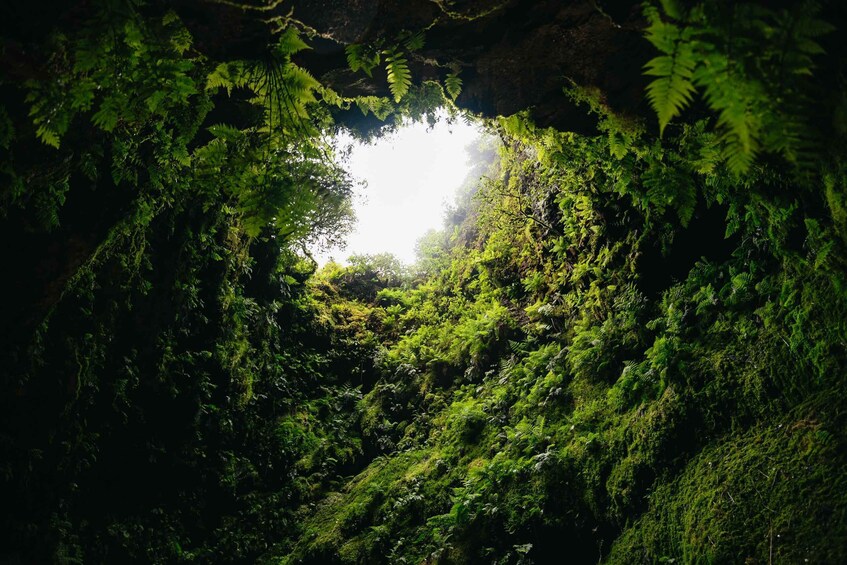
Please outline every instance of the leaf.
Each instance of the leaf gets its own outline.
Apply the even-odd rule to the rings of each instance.
[[[162,91],[155,91],[146,99],[146,103],[148,108],[151,113],[155,113],[159,108],[162,103],[166,97],[166,93]]]
[[[652,9],[645,13],[651,22],[646,31],[646,38],[663,54],[649,61],[644,68],[644,75],[659,77],[647,86],[647,98],[659,118],[660,136],[669,122],[680,113],[691,101],[696,90],[692,80],[698,61],[692,39],[695,32],[689,28],[681,29],[673,24],[662,21],[656,10]]]
[[[647,98],[659,118],[660,136],[670,121],[679,114],[691,101],[696,90],[692,80],[695,62],[693,58],[665,56],[654,57],[645,67],[645,74],[660,77],[651,82],[647,88]],[[682,48],[690,53],[690,48]]]
[[[75,110],[82,111],[88,111],[91,107],[95,97],[95,93],[96,86],[93,80],[86,78],[76,81],[70,89],[71,107]]]
[[[188,30],[183,27],[175,32],[171,38],[170,44],[176,52],[181,55],[185,53],[191,46],[193,42],[193,38]]]
[[[340,108],[344,105],[344,99],[334,90],[330,88],[326,87],[322,87],[320,90],[322,100],[326,103]]]
[[[173,10],[168,10],[162,18],[162,24],[167,26],[173,23],[180,22],[180,19],[177,13]]]
[[[678,3],[674,0],[659,0],[665,13],[672,18],[679,20],[682,19],[683,15],[682,11]]]
[[[389,99],[375,96],[360,96],[355,99],[355,103],[365,116],[370,112],[374,114],[378,119],[383,120],[392,112],[393,106]]]
[[[275,48],[277,53],[284,56],[289,56],[303,50],[310,49],[309,45],[302,40],[297,29],[293,27],[288,27],[280,36]]]
[[[227,124],[218,124],[207,127],[208,131],[215,137],[227,141],[232,141],[244,138],[244,135],[242,131],[235,127]]]
[[[111,132],[117,125],[119,117],[119,109],[120,105],[118,99],[113,96],[105,99],[102,103],[99,110],[91,118],[93,124],[107,132]]]
[[[60,144],[60,138],[57,132],[44,125],[39,125],[36,130],[36,136],[44,143],[58,149]]]
[[[355,72],[362,68],[362,57],[361,57],[363,46],[358,44],[351,44],[346,47],[345,51],[348,67]]]
[[[409,52],[414,52],[424,47],[425,41],[424,30],[419,30],[419,31],[409,35],[403,42],[404,45]]]
[[[215,68],[207,77],[206,90],[214,90],[222,87],[226,89],[229,96],[233,88],[246,86],[250,74],[242,62],[236,61],[218,64]]]
[[[214,90],[220,88],[224,88],[227,90],[227,94],[231,94],[231,91],[233,84],[230,74],[229,63],[221,63],[207,76],[206,90]]]
[[[461,92],[463,83],[461,78],[458,77],[456,73],[449,73],[445,79],[445,88],[451,100],[455,100]]]
[[[357,44],[353,44],[346,47],[345,51],[349,68],[355,72],[362,69],[370,78],[372,75],[372,70],[380,61],[380,55],[379,51],[363,45]]]
[[[401,54],[391,53],[386,58],[386,63],[387,79],[389,84],[389,88],[394,98],[395,102],[399,102],[408,91],[411,85],[411,74],[405,57]]]

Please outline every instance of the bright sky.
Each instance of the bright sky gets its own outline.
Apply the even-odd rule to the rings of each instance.
[[[342,262],[350,255],[389,252],[410,265],[415,261],[415,244],[429,229],[441,229],[445,205],[453,202],[456,191],[462,184],[471,168],[466,149],[480,140],[481,132],[478,126],[467,124],[460,119],[450,126],[442,119],[428,132],[426,123],[412,123],[375,141],[372,145],[355,142],[346,167],[353,177],[367,183],[353,201],[358,223],[347,240],[347,247],[342,250],[335,249],[315,255],[321,265],[330,259]]]

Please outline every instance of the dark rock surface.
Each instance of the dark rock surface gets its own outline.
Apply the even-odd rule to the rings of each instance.
[[[352,43],[369,43],[381,38],[393,39],[399,31],[426,30],[426,44],[411,62],[414,79],[445,77],[451,65],[460,65],[463,90],[457,101],[458,105],[486,117],[508,115],[529,108],[539,125],[580,132],[592,132],[593,120],[563,94],[563,88],[571,84],[600,89],[612,109],[629,114],[644,112],[642,64],[650,58],[650,47],[644,39],[639,3],[632,1],[602,2],[586,0],[567,2],[548,0],[300,0],[282,3],[271,11],[243,10],[224,5],[181,2],[179,9],[195,37],[198,47],[213,57],[223,51],[254,57],[260,56],[270,38],[266,19],[290,15],[318,33],[313,49],[299,60],[326,84],[347,95],[387,93],[387,86],[377,72],[373,80],[347,71],[344,47]]]

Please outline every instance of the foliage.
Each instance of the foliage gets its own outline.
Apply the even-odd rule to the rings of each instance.
[[[448,213],[444,229],[423,237],[414,267],[388,255],[358,256],[317,269],[304,245],[340,238],[349,224],[351,183],[324,138],[353,105],[382,119],[428,118],[462,91],[457,62],[443,82],[415,82],[424,35],[406,32],[346,49],[349,68],[376,79],[391,96],[342,97],[297,63],[309,46],[308,30],[284,17],[262,57],[252,60],[203,55],[180,15],[160,5],[117,1],[76,6],[56,29],[10,37],[28,47],[35,64],[22,82],[4,78],[0,95],[2,226],[13,248],[0,384],[0,488],[4,557],[13,562],[543,563],[560,561],[564,547],[573,562],[845,561],[845,395],[847,316],[844,105],[838,96],[822,96],[843,83],[843,62],[827,42],[831,12],[810,3],[782,9],[709,2],[647,8],[647,37],[661,54],[650,63],[647,97],[660,119],[658,133],[634,116],[617,115],[600,90],[572,85],[566,94],[596,120],[597,134],[581,135],[537,127],[525,112],[485,123],[497,145],[477,150],[478,165]],[[815,129],[813,116],[833,118]]]
[[[648,40],[663,54],[646,63],[645,74],[656,77],[647,88],[647,96],[659,119],[660,132],[691,103],[694,94],[699,88],[709,108],[718,115],[716,123],[722,154],[730,169],[737,173],[747,172],[760,152],[779,154],[791,163],[806,164],[804,153],[809,150],[809,99],[804,96],[803,82],[809,80],[815,67],[814,57],[824,53],[818,39],[834,30],[833,26],[817,17],[821,7],[813,2],[799,2],[789,8],[775,10],[753,3],[733,3],[727,7],[717,3],[703,3],[684,8],[669,0],[662,3],[666,19],[662,18],[658,9],[650,5],[645,12],[650,24],[646,32]]]
[[[568,94],[598,117],[599,135],[590,137],[536,128],[526,116],[505,117],[492,124],[505,144],[455,222],[421,242],[422,278],[384,289],[383,352],[376,358],[381,377],[362,399],[363,438],[376,455],[368,469],[325,498],[291,551],[280,555],[284,563],[365,562],[556,563],[564,545],[575,562],[681,561],[843,560],[844,498],[836,491],[845,478],[840,456],[843,355],[845,303],[838,180],[828,164],[835,154],[817,153],[812,176],[797,177],[790,162],[771,161],[743,170],[726,163],[724,134],[711,131],[705,118],[683,123],[658,140],[640,122],[613,114],[595,90],[573,88]]]
[[[97,562],[252,561],[294,531],[297,509],[344,471],[354,469],[362,448],[355,431],[356,387],[372,369],[373,344],[353,351],[315,305],[306,282],[315,268],[295,253],[304,244],[341,237],[351,221],[351,182],[323,136],[330,126],[328,91],[290,58],[308,46],[293,26],[279,31],[264,60],[212,60],[199,52],[179,15],[160,6],[118,1],[92,3],[71,10],[72,25],[45,31],[43,41],[29,44],[35,62],[26,81],[3,78],[3,143],[7,149],[0,158],[3,227],[19,237],[17,302],[4,317],[0,495],[5,503],[2,517],[4,557],[33,562]]]

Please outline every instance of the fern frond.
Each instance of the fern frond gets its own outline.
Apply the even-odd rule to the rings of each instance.
[[[293,27],[288,27],[281,33],[275,46],[275,50],[277,54],[287,57],[303,50],[310,49],[309,45],[304,41],[300,37],[299,31]]]
[[[457,73],[451,73],[446,76],[444,83],[445,88],[450,99],[455,101],[461,92],[463,83],[462,79],[457,76]]]
[[[346,47],[345,51],[348,65],[351,70],[355,72],[362,69],[370,78],[372,75],[372,70],[380,61],[380,51],[360,44],[353,44]]]
[[[206,90],[214,90],[220,88],[225,88],[229,96],[233,88],[245,86],[248,80],[247,73],[243,64],[239,62],[228,62],[226,63],[220,63],[207,77]]]
[[[121,105],[121,100],[115,97],[107,97],[102,102],[98,111],[93,114],[91,120],[93,124],[107,132],[113,131],[118,123]]]
[[[358,44],[351,44],[346,47],[345,51],[348,67],[355,72],[363,68],[362,61],[362,54],[363,46]]]
[[[222,139],[226,141],[233,141],[243,139],[245,133],[237,128],[230,125],[221,123],[210,126],[207,129],[215,138]]]
[[[228,94],[231,94],[231,90],[233,85],[229,75],[228,63],[220,63],[207,77],[206,90],[215,90],[219,88],[225,88]]]
[[[386,56],[386,64],[387,78],[390,90],[394,98],[395,102],[399,102],[408,91],[411,85],[411,75],[406,58],[401,54],[391,53]]]
[[[404,45],[409,52],[413,52],[423,48],[425,42],[425,38],[423,30],[417,32],[408,36],[403,42]]]
[[[665,13],[672,18],[679,20],[683,18],[683,12],[676,0],[659,0]]]
[[[512,340],[508,340],[509,348],[512,354],[516,356],[521,356],[527,353],[528,344],[525,342],[521,342]]]
[[[754,81],[744,79],[740,70],[730,73],[730,60],[723,54],[714,54],[695,73],[694,80],[697,85],[703,88],[704,98],[711,109],[718,112],[718,119],[716,125],[723,148],[723,154],[731,171],[737,174],[746,172],[760,150],[760,138],[763,116],[771,114],[771,110],[762,106],[768,98],[759,84]]]
[[[57,132],[45,125],[38,125],[36,129],[36,137],[47,145],[58,149],[60,145],[60,136]]]
[[[735,175],[740,175],[748,171],[754,162],[755,154],[744,150],[742,146],[733,138],[726,138],[722,150],[722,155],[726,163],[729,170]]]
[[[374,114],[378,119],[383,120],[389,115],[394,108],[389,99],[375,96],[360,96],[355,98],[355,102],[364,115],[367,115],[369,111]]]
[[[665,128],[672,119],[680,114],[683,109],[690,103],[696,90],[692,81],[695,62],[693,58],[689,59],[675,58],[671,56],[659,56],[650,61],[646,66],[645,74],[659,77],[651,82],[647,87],[647,98],[659,118],[660,134],[663,134]],[[683,49],[691,53],[690,49]]]
[[[337,107],[341,109],[344,105],[345,99],[334,90],[330,88],[326,87],[322,87],[320,90],[322,100],[326,103]]]
[[[660,136],[669,122],[680,113],[691,101],[696,90],[692,80],[698,61],[691,40],[693,31],[682,30],[676,25],[664,22],[653,12],[651,16],[652,23],[647,30],[647,39],[664,54],[654,58],[645,65],[644,75],[658,77],[647,86],[647,98],[659,118]]]
[[[284,76],[286,82],[286,86],[291,94],[301,103],[311,102],[315,101],[313,91],[321,86],[319,82],[306,70],[294,64],[288,64],[285,68]]]

